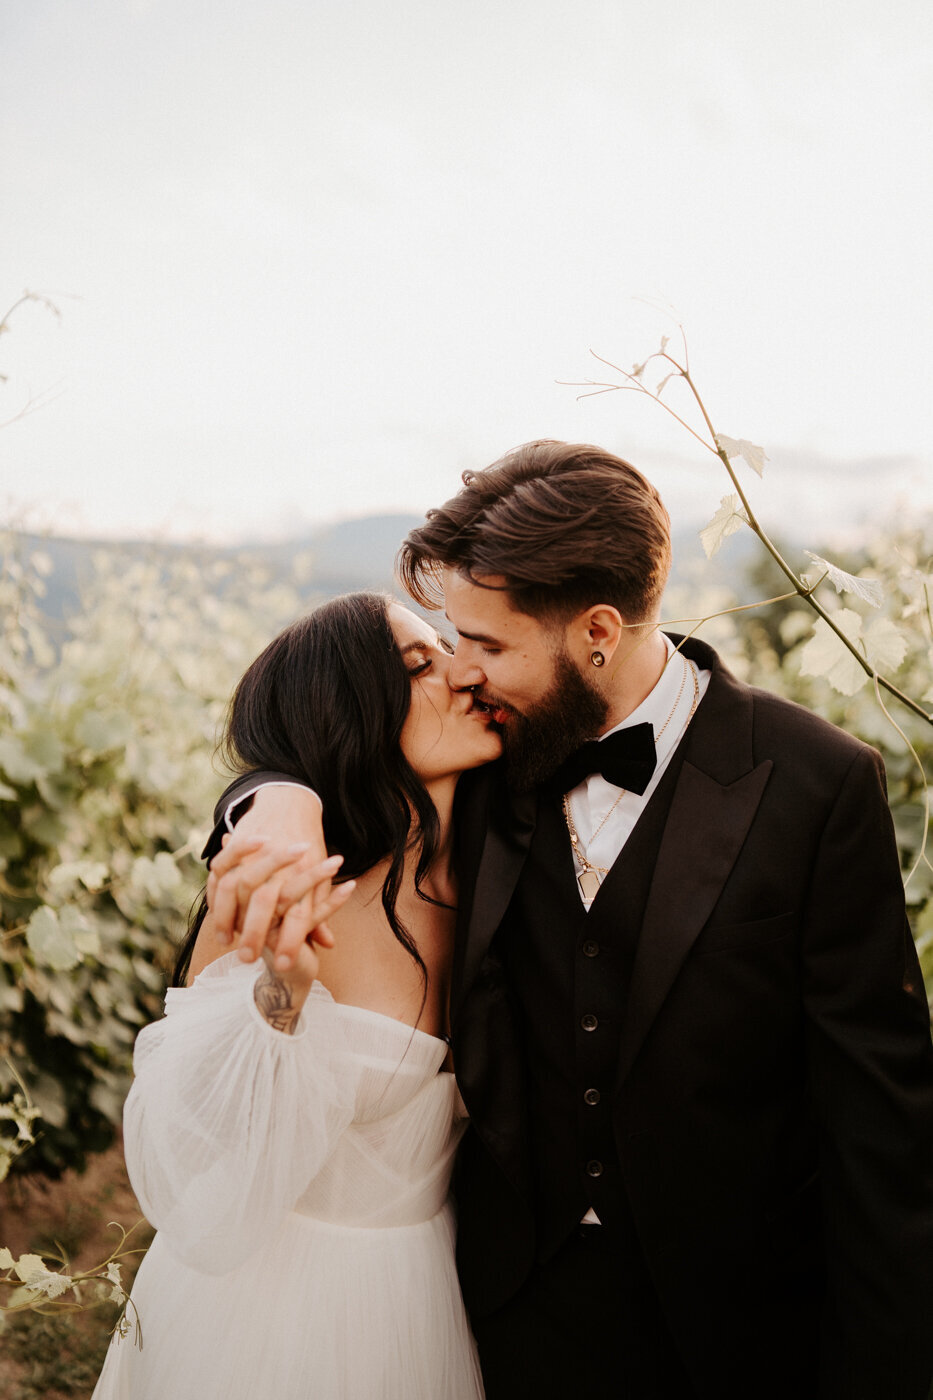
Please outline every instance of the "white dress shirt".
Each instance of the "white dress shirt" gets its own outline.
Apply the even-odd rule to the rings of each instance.
[[[618,857],[644,808],[658,784],[687,728],[695,706],[702,698],[709,684],[710,672],[697,667],[674,648],[673,643],[662,633],[668,652],[668,663],[654,688],[640,705],[607,735],[646,721],[653,725],[657,750],[657,765],[644,794],[640,795],[619,788],[597,773],[591,775],[571,791],[569,798],[572,817],[583,853],[591,865],[609,869]],[[574,852],[574,864],[578,875],[585,869]],[[592,903],[580,890],[581,898],[587,910]]]

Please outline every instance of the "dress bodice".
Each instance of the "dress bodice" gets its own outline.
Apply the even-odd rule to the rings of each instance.
[[[372,1227],[415,1224],[436,1214],[447,1197],[454,1154],[466,1120],[453,1074],[440,1069],[448,1051],[446,1042],[378,1012],[334,1002],[325,989],[316,982],[309,1000],[311,1017],[326,1004],[329,1015],[343,1025],[342,1047],[355,1088],[353,1119],[334,1145],[334,1150],[294,1205],[297,1212],[335,1223]]]
[[[315,982],[292,1036],[273,1029],[258,1012],[252,992],[262,964],[246,965],[230,953],[209,966],[190,987],[167,992],[165,1017],[139,1034],[134,1058],[135,1078],[124,1112],[125,1146],[130,1178],[147,1216],[177,1255],[207,1272],[222,1272],[250,1257],[293,1212],[335,1225],[377,1228],[416,1224],[435,1216],[447,1197],[454,1153],[466,1120],[453,1075],[442,1071],[447,1043],[380,1013],[335,1002],[323,986]]]

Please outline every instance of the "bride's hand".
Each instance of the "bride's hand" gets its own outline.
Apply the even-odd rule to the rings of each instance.
[[[287,846],[238,833],[224,839],[223,848],[211,863],[207,894],[217,940],[221,945],[236,943],[240,959],[253,962],[265,949],[274,954],[273,967],[278,973],[298,972],[298,959],[306,970],[313,943],[332,948],[333,936],[326,921],[351,896],[356,882],[332,883],[344,859],[340,855],[317,861],[310,842]],[[314,954],[314,969],[308,982],[316,975],[317,960]]]
[[[284,925],[279,948],[281,956],[294,957],[302,940],[328,916],[320,911],[330,894],[330,884],[316,880],[315,870],[327,857],[321,801],[317,794],[305,786],[266,784],[250,796],[248,808],[240,816],[233,834],[224,837],[222,851],[213,859],[207,887],[207,898],[219,946],[230,946],[238,933],[245,936],[245,943],[257,957],[270,931],[280,919]],[[326,931],[317,941],[328,947]]]
[[[319,959],[315,944],[333,947],[333,936],[323,920],[349,898],[356,884],[352,880],[336,887],[331,887],[331,879],[342,858],[338,857],[319,864],[309,872],[309,880],[315,882],[307,895],[312,898],[316,890],[326,885],[330,893],[322,903],[319,898],[316,905],[319,922],[295,948],[294,952],[284,953],[282,943],[284,920],[275,923],[265,935],[261,955],[265,966],[256,981],[253,993],[255,1002],[262,1016],[274,1028],[286,1034],[294,1033],[299,1015],[319,970]],[[245,961],[253,961],[252,947],[241,939],[239,953]]]

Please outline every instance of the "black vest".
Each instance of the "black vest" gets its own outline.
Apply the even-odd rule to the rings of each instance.
[[[643,914],[670,801],[683,758],[681,744],[587,913],[579,896],[568,833],[558,797],[540,798],[535,832],[523,872],[495,942],[522,1018],[527,1060],[528,1104],[539,1258],[549,1258],[592,1206],[604,1227],[618,1237],[622,1247],[635,1240],[612,1125],[612,1109],[628,989]]]

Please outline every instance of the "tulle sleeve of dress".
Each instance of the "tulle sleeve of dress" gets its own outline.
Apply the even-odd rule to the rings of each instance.
[[[252,993],[263,963],[244,964],[231,952],[206,968],[189,988],[168,990],[165,1018],[145,1028],[137,1038],[134,1056],[135,1077],[124,1111],[125,1152],[130,1179],[144,1212],[170,1248],[184,1262],[207,1273],[222,1274],[242,1263],[270,1239],[326,1160],[353,1117],[356,1086],[352,1058],[343,1051],[343,1028],[328,992],[315,983],[292,1036],[274,1029],[261,1017]]]

